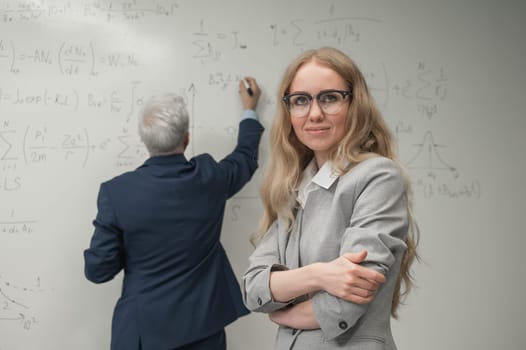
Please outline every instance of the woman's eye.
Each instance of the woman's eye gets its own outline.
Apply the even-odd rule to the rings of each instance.
[[[305,96],[295,96],[293,100],[292,99],[292,104],[297,106],[301,106],[308,105],[309,103],[309,99]]]
[[[320,102],[323,103],[330,103],[337,102],[339,99],[339,95],[336,93],[326,93],[321,96],[320,97]]]

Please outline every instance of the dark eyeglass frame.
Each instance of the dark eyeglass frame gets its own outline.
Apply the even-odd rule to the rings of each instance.
[[[323,95],[327,93],[339,93],[345,99],[347,96],[352,97],[352,91],[333,89],[329,89],[327,90],[323,90],[314,95],[309,94],[305,92],[297,92],[290,94],[286,94],[282,99],[285,104],[290,112],[291,105],[290,104],[290,99],[295,96],[302,96],[306,97],[309,101],[309,111],[311,107],[313,99],[315,99],[322,110],[323,110],[322,104],[320,104],[320,95]]]

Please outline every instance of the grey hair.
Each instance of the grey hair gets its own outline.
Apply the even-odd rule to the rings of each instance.
[[[189,116],[184,99],[180,96],[170,93],[151,97],[144,106],[139,118],[138,126],[140,138],[148,150],[151,156],[176,152],[179,147],[183,144],[185,135],[188,131],[189,125]]]

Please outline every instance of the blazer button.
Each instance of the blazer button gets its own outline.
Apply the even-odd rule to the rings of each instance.
[[[257,302],[260,307],[262,305],[262,301],[261,298],[258,297]]]
[[[343,321],[340,321],[339,324],[339,328],[343,330],[346,329],[347,329],[348,325],[347,322]]]

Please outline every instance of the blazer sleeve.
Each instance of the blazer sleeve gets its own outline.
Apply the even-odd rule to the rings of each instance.
[[[272,271],[287,270],[286,266],[282,265],[279,248],[278,221],[276,221],[269,229],[262,241],[258,244],[256,248],[249,258],[249,266],[243,277],[243,295],[245,304],[249,310],[258,312],[269,313],[288,305],[289,303],[278,302],[274,300],[270,288],[270,274]]]
[[[97,202],[98,212],[93,223],[95,229],[90,242],[90,247],[84,251],[85,271],[85,275],[87,279],[95,283],[102,283],[111,280],[124,266],[123,261],[124,257],[123,252],[123,247],[122,232],[119,228],[112,208],[110,199],[107,188],[107,184],[103,183],[100,187]]]
[[[251,178],[258,166],[258,153],[261,136],[264,130],[263,126],[256,119],[245,119],[240,122],[239,127],[237,143],[235,148],[232,152],[219,162],[219,165],[226,175],[228,192],[228,198],[237,193]]]
[[[408,229],[408,215],[405,197],[405,187],[398,167],[390,160],[379,158],[359,170],[357,186],[349,186],[354,202],[353,210],[350,216],[349,224],[342,237],[340,255],[347,252],[358,252],[366,249],[369,253],[362,265],[379,271],[390,278],[398,278],[397,274],[388,275],[390,269],[396,261],[396,256],[401,256],[406,247],[404,239]],[[349,330],[360,318],[367,311],[370,304],[361,305],[343,300],[323,291],[316,294],[313,298],[313,306],[315,315],[325,336],[330,339],[334,338]],[[390,300],[385,302],[385,307],[391,308]]]

